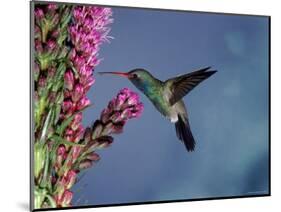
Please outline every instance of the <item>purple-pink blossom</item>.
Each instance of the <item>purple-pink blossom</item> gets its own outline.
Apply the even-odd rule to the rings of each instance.
[[[117,95],[117,97],[112,99],[109,103],[107,108],[103,110],[102,114],[101,115],[101,119],[104,123],[105,122],[109,119],[110,119],[115,123],[125,121],[132,118],[139,117],[143,110],[143,104],[139,101],[139,97],[136,93],[132,91],[127,88],[123,88]]]

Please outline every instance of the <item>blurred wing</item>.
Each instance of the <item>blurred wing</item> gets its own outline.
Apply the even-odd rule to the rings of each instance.
[[[169,100],[170,104],[173,105],[178,101],[180,100],[186,95],[195,87],[203,81],[218,71],[214,70],[206,71],[210,69],[210,67],[206,67],[206,68],[201,69],[190,73],[173,78],[166,81],[165,83],[167,83],[170,88],[172,93]]]

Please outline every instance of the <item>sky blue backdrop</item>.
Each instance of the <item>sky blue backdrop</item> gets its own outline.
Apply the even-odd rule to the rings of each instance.
[[[147,10],[138,9],[114,8],[114,22],[111,33],[115,39],[109,44],[103,44],[99,57],[105,58],[95,71],[126,71],[139,67],[147,69],[154,75],[162,80],[200,68],[210,66],[218,70],[216,74],[195,88],[184,100],[188,108],[192,132],[197,142],[196,151],[188,154],[181,142],[177,140],[174,126],[159,114],[144,95],[140,95],[145,107],[143,115],[139,119],[128,121],[123,134],[115,136],[115,141],[110,148],[99,151],[101,159],[82,179],[75,187],[74,205],[125,203],[151,201],[229,196],[260,194],[268,193],[268,55],[268,18],[258,17]],[[123,86],[138,91],[127,79],[110,76],[100,76],[96,74],[96,82],[90,91],[89,96],[95,106],[84,113],[84,124],[88,125],[98,118],[101,111]]]

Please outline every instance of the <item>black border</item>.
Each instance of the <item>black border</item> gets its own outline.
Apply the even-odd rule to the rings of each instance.
[[[210,200],[216,200],[231,199],[244,198],[263,197],[267,197],[271,196],[271,16],[267,15],[241,14],[235,13],[213,12],[186,10],[155,8],[137,7],[117,5],[105,5],[101,4],[81,3],[64,2],[48,1],[43,1],[31,0],[30,3],[30,66],[29,64],[30,70],[30,123],[30,157],[29,155],[30,161],[30,211],[46,211],[75,209],[98,208],[103,207],[122,206],[143,205],[165,203],[171,203],[188,202]],[[67,207],[59,208],[50,208],[34,209],[33,206],[34,201],[33,196],[33,158],[33,97],[33,86],[32,82],[33,78],[32,72],[33,68],[33,30],[32,28],[34,20],[33,13],[35,4],[49,4],[47,3],[65,4],[90,6],[105,6],[115,8],[143,9],[148,10],[182,12],[194,13],[224,15],[244,16],[259,17],[268,18],[268,81],[269,79],[268,86],[268,137],[268,189],[268,194],[254,194],[252,195],[216,197],[199,198],[189,199],[170,200],[156,201],[139,202],[127,203],[105,204],[98,205],[76,206]]]

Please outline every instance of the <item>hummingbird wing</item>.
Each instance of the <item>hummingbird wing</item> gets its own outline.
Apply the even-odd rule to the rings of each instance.
[[[167,80],[165,83],[170,89],[172,93],[169,100],[170,104],[173,105],[180,100],[186,95],[195,87],[204,80],[211,76],[212,75],[217,72],[216,70],[212,70],[208,71],[211,67],[207,67],[202,69],[186,74],[173,78]]]

